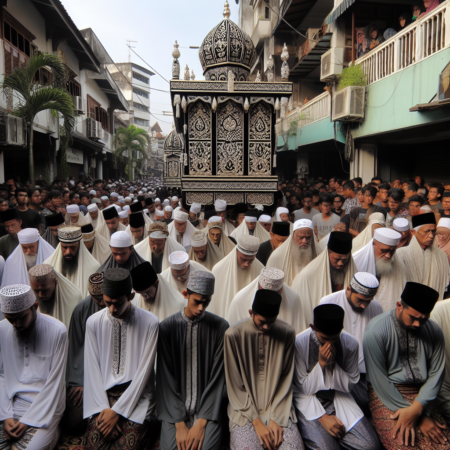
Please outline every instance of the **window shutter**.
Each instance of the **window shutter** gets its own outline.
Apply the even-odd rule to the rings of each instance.
[[[5,72],[5,76],[12,74],[13,70],[12,63],[12,59],[11,46],[5,42],[4,43],[4,47],[5,67],[4,65]]]

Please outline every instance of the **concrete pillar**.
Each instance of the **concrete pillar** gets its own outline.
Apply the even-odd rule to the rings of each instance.
[[[99,179],[103,179],[103,162],[102,158],[96,160],[96,178]]]
[[[4,183],[5,181],[4,163],[4,154],[3,151],[0,155],[0,183]]]
[[[297,172],[298,176],[302,178],[306,177],[309,173],[309,160],[308,153],[304,152],[298,152],[297,155]],[[305,166],[307,169],[307,171],[302,170]]]
[[[88,176],[89,174],[89,156],[87,153],[83,153],[83,170],[85,174],[85,176]]]
[[[370,182],[371,178],[375,176],[377,171],[377,144],[360,144],[355,152],[355,156],[354,160],[351,164],[350,170],[350,174],[352,178],[358,177],[362,178],[364,185]]]

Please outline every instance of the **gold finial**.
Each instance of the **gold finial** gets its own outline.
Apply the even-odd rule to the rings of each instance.
[[[223,14],[224,18],[229,19],[229,18],[231,14],[229,7],[229,4],[227,0],[225,2]]]

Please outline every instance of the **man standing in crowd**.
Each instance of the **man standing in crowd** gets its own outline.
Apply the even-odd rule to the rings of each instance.
[[[22,221],[20,217],[19,212],[14,208],[1,212],[1,220],[6,230],[7,234],[0,238],[0,254],[5,260],[9,257],[19,244],[18,235],[22,228]]]
[[[22,221],[22,228],[34,228],[38,230],[40,234],[42,234],[42,230],[40,214],[38,212],[28,208],[28,202],[29,200],[28,196],[27,189],[23,188],[19,188],[15,190],[15,195],[17,203],[17,208]]]

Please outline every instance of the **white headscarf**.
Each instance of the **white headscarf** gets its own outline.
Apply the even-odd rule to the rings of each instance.
[[[186,252],[189,252],[191,246],[191,242],[190,238],[191,234],[197,231],[197,230],[189,221],[185,222],[187,223],[185,231],[183,234],[182,240],[182,244]],[[174,222],[173,220],[168,227],[169,236],[177,242],[178,242],[177,237],[178,233],[176,229],[175,224],[175,218]]]
[[[270,235],[268,231],[258,222],[256,222],[256,226],[252,235],[259,238],[261,243],[265,242],[270,239]],[[245,220],[229,235],[237,240],[240,236],[245,235],[250,235],[248,227]]]

